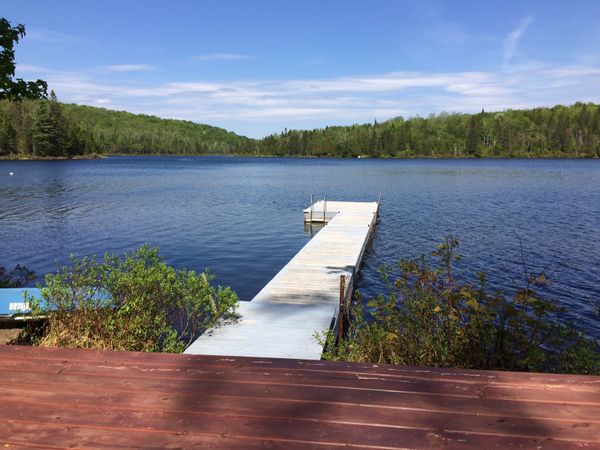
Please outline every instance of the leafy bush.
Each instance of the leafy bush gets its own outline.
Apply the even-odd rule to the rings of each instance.
[[[63,267],[55,274],[46,274],[46,287],[42,289],[45,311],[37,310],[36,314],[48,315],[48,321],[36,343],[45,346],[95,348],[116,350],[181,352],[202,332],[216,324],[220,318],[234,317],[238,302],[237,296],[230,288],[214,287],[210,283],[213,277],[207,272],[197,274],[192,271],[176,270],[164,263],[157,248],[143,247],[121,257],[106,254],[103,262],[98,262],[95,257],[79,260],[72,257],[70,267]]]
[[[439,261],[438,267],[429,267],[425,259],[401,260],[397,266],[380,270],[389,292],[379,295],[368,303],[371,317],[365,317],[362,308],[356,305],[346,339],[336,345],[332,334],[327,335],[325,358],[329,359],[398,364],[528,371],[540,371],[594,374],[600,373],[600,348],[597,341],[586,337],[575,325],[564,320],[565,310],[540,294],[540,287],[550,284],[544,273],[528,275],[525,284],[509,297],[500,292],[490,293],[486,288],[485,273],[480,273],[477,283],[459,283],[453,275],[453,265],[460,259],[456,252],[459,240],[449,236],[433,254]]]

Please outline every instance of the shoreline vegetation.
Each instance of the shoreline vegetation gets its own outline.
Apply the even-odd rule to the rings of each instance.
[[[45,286],[41,287],[42,302],[33,297],[26,299],[30,306],[32,319],[12,343],[48,347],[93,348],[106,350],[181,353],[202,333],[222,322],[237,319],[238,296],[231,288],[212,285],[214,276],[207,271],[200,273],[183,269],[177,270],[165,263],[157,249],[146,246],[120,256],[105,254],[102,260],[95,257],[79,259],[72,257],[69,265],[45,275]],[[20,279],[12,270],[6,278],[15,287]]]
[[[460,260],[458,239],[448,235],[432,254],[433,258],[401,259],[398,264],[380,268],[386,290],[367,302],[362,301],[357,291],[354,305],[347,305],[343,313],[346,321],[344,337],[340,341],[332,330],[314,337],[324,346],[323,359],[330,360],[471,369],[600,375],[600,340],[588,335],[580,325],[565,319],[566,310],[544,295],[544,288],[551,284],[545,272],[533,273],[524,268],[524,278],[512,295],[487,289],[485,272],[479,272],[476,281],[456,279],[454,267]],[[79,259],[73,257],[70,264],[46,275],[42,294],[44,307],[35,299],[29,298],[32,318],[19,333],[4,336],[9,344],[154,352],[183,352],[200,334],[221,323],[237,320],[238,297],[230,288],[212,285],[213,276],[207,272],[200,273],[169,267],[160,256],[158,248],[143,247],[120,256],[106,254],[102,261],[95,257]],[[9,271],[0,267],[0,287],[21,286],[33,277],[33,273],[20,265]]]
[[[257,158],[273,159],[280,158],[307,159],[366,159],[389,160],[520,160],[545,160],[569,160],[600,159],[600,156],[560,156],[520,157],[496,156],[477,157],[461,156],[454,157],[446,156],[388,156],[378,157],[370,156],[352,157],[330,156],[303,156],[275,155],[227,154],[184,154],[146,153],[116,154],[105,155],[101,154],[49,157],[14,156],[0,156],[0,161],[78,161],[103,160],[112,158],[127,157],[135,158],[140,157],[187,157],[191,158],[196,157]]]
[[[544,295],[544,287],[552,284],[545,272],[533,273],[524,268],[524,278],[511,296],[499,291],[492,291],[487,287],[485,272],[479,272],[477,281],[458,280],[454,274],[455,264],[461,259],[457,251],[459,243],[457,237],[447,236],[432,254],[434,261],[424,258],[402,259],[395,265],[380,268],[387,290],[365,304],[358,293],[355,305],[346,309],[347,324],[344,338],[338,341],[336,333],[330,331],[316,337],[325,347],[323,359],[345,361],[487,370],[585,374],[600,375],[600,341],[588,335],[580,325],[565,319],[566,310]]]
[[[259,139],[251,139],[220,128],[186,121],[167,119],[101,108],[61,103],[52,92],[48,99],[0,100],[0,160],[98,159],[109,156],[142,156],[146,155],[292,157],[308,158],[329,157],[354,158],[429,158],[433,159],[508,158],[600,158],[600,104],[578,102],[573,105],[497,112],[481,112],[477,114],[444,113],[406,119],[398,117],[382,122],[328,127],[310,130],[288,130]]]

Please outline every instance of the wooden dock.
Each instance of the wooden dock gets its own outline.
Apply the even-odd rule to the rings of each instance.
[[[318,361],[119,352],[10,346],[0,346],[0,448],[105,448],[139,448],[300,449],[305,450],[346,447],[361,449],[487,449],[508,448],[531,449],[600,449],[600,377],[446,369]]]
[[[359,265],[377,219],[378,202],[349,202],[321,201],[304,210],[305,221],[323,222],[327,223],[263,289],[249,302],[240,302],[241,319],[237,323],[225,325],[201,336],[185,351],[189,354],[222,355],[265,357],[295,358],[319,360],[323,349],[314,337],[315,333],[329,329],[339,309],[340,293],[340,276],[345,276],[345,294],[351,291],[355,280],[355,272]],[[247,276],[251,276],[250,268]]]

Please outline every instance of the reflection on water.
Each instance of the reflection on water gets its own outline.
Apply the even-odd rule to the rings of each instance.
[[[311,238],[316,234],[325,226],[324,223],[318,222],[314,222],[316,223],[304,223],[304,233],[307,234]]]
[[[367,297],[383,290],[377,268],[383,263],[392,263],[402,256],[411,257],[428,254],[448,232],[460,236],[463,263],[460,273],[464,275],[486,268],[493,287],[508,290],[522,272],[521,241],[525,250],[525,263],[533,270],[549,265],[554,272],[551,294],[568,306],[572,317],[580,318],[600,335],[600,328],[592,304],[600,298],[600,161],[500,161],[421,160],[399,161],[316,159],[301,160],[204,157],[146,157],[82,161],[0,161],[0,265],[25,264],[41,276],[67,260],[71,253],[78,256],[129,251],[145,242],[159,246],[165,259],[173,265],[197,270],[212,269],[219,283],[230,285],[249,301],[319,228],[304,228],[302,209],[307,206],[311,192],[326,193],[331,200],[376,200],[379,192],[383,193],[378,228],[372,245],[367,252],[359,287]]]

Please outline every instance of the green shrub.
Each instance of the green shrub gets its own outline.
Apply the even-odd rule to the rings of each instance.
[[[107,254],[101,263],[94,257],[80,260],[71,257],[71,266],[58,269],[58,273],[46,275],[46,286],[42,290],[45,311],[37,310],[37,314],[49,316],[47,323],[36,343],[45,346],[95,348],[116,350],[181,352],[202,332],[216,324],[220,318],[234,317],[238,302],[237,296],[230,288],[214,287],[210,283],[213,277],[207,272],[197,274],[192,271],[176,270],[164,263],[157,249],[145,246],[137,250],[119,257]]]
[[[370,317],[366,317],[361,306],[355,306],[346,339],[336,345],[332,333],[322,339],[326,345],[325,358],[329,359],[398,364],[489,369],[600,374],[600,348],[597,341],[589,338],[573,324],[564,320],[565,310],[541,295],[540,288],[550,283],[544,273],[528,275],[523,287],[517,289],[511,298],[500,292],[488,293],[485,274],[480,272],[477,283],[459,283],[453,275],[453,265],[460,259],[456,252],[459,240],[449,236],[433,254],[440,263],[434,267],[429,267],[425,259],[402,260],[394,267],[381,269],[388,292],[369,301]]]

